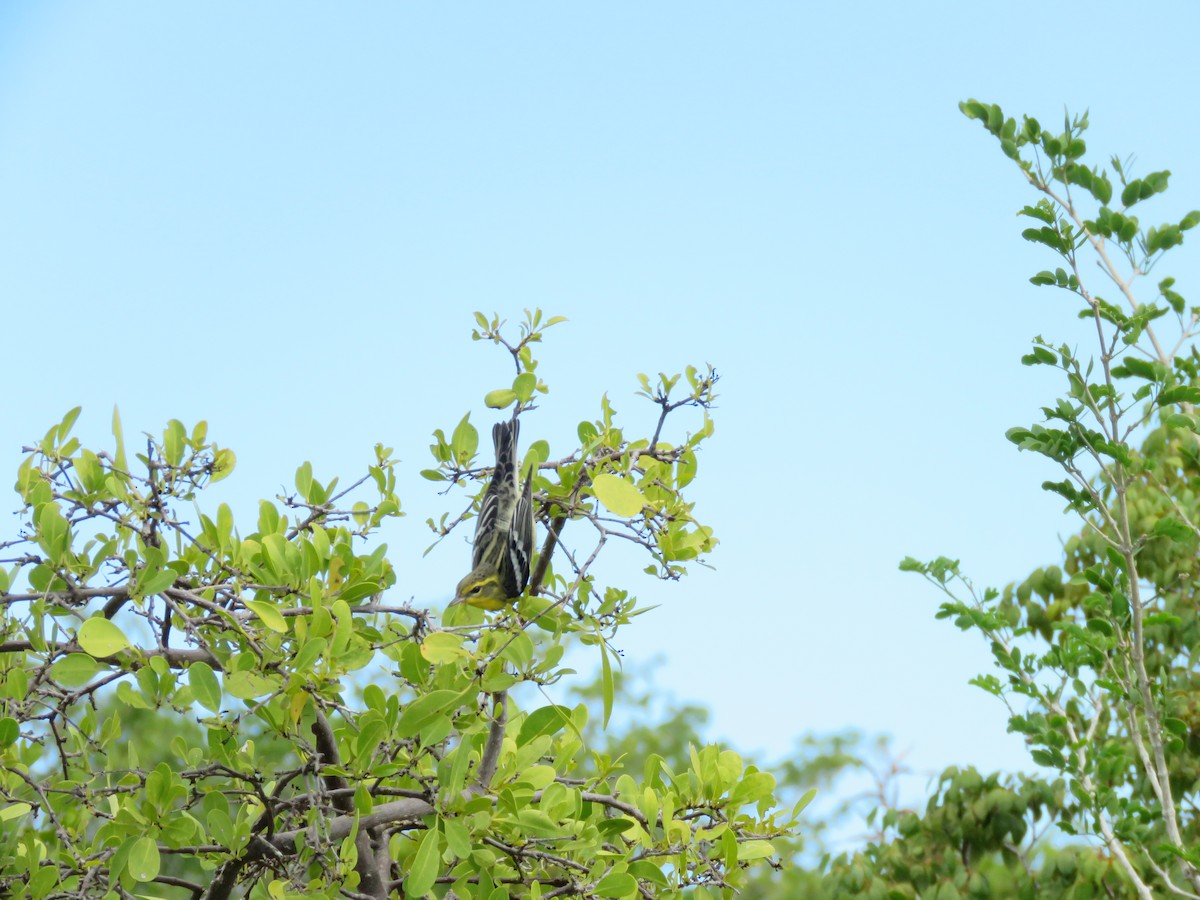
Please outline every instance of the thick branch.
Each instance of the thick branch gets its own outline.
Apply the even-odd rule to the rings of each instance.
[[[491,721],[487,738],[476,775],[476,782],[466,791],[474,797],[487,792],[497,768],[507,721],[507,691],[502,691],[495,694],[493,700],[494,715]]]
[[[560,534],[569,517],[564,513],[552,521],[538,558],[538,564],[531,579],[528,591],[531,596],[536,595],[541,587]]]
[[[335,734],[323,710],[317,709],[312,727],[321,766],[326,770],[322,776],[328,788],[338,792],[331,799],[336,809],[345,815],[352,816],[355,811],[353,793],[343,793],[340,789],[351,787],[346,778],[328,769],[341,766]],[[386,900],[387,894],[386,882],[379,877],[379,864],[375,856],[374,843],[368,829],[360,827],[355,840],[357,855],[356,869],[360,879],[359,887],[364,894],[382,900]]]
[[[377,806],[369,813],[362,815],[341,815],[326,821],[319,831],[313,827],[278,833],[268,841],[271,848],[284,855],[294,855],[296,851],[296,839],[311,834],[314,839],[323,838],[329,841],[338,841],[349,835],[357,822],[361,831],[404,822],[413,822],[436,811],[432,805],[424,800],[403,799]],[[261,850],[251,858],[259,858],[265,853]]]

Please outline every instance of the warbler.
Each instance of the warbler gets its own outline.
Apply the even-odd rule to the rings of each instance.
[[[472,571],[459,582],[452,605],[463,603],[487,610],[498,610],[520,597],[528,583],[533,549],[534,528],[532,500],[532,468],[521,489],[518,478],[517,448],[519,423],[515,418],[510,422],[498,422],[493,428],[496,462],[491,481],[481,502],[473,544]]]

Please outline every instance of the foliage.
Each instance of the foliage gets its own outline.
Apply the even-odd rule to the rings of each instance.
[[[1058,776],[1050,785],[1023,780],[1008,786],[1007,806],[1020,799],[1028,816],[1045,809],[1062,831],[1100,845],[1047,856],[1043,863],[1018,830],[984,830],[984,841],[963,834],[961,865],[950,864],[937,883],[979,897],[969,851],[982,847],[1012,855],[1020,895],[1057,895],[1054,879],[1073,866],[1077,897],[1098,889],[1144,897],[1200,892],[1196,804],[1200,765],[1200,722],[1195,665],[1200,639],[1196,587],[1199,509],[1200,355],[1193,344],[1200,308],[1188,306],[1171,277],[1145,281],[1200,220],[1200,211],[1147,227],[1147,202],[1167,189],[1169,171],[1135,177],[1130,163],[1112,157],[1109,169],[1085,164],[1087,116],[1067,118],[1060,133],[1044,129],[1034,118],[1006,119],[999,107],[972,101],[962,104],[964,114],[983,123],[1041,198],[1020,210],[1032,223],[1021,235],[1057,255],[1058,264],[1031,277],[1032,283],[1062,291],[1076,303],[1096,343],[1092,356],[1038,337],[1022,363],[1059,371],[1065,394],[1043,409],[1045,422],[1009,430],[1009,441],[1056,462],[1065,477],[1044,483],[1081,520],[1081,530],[1066,542],[1063,564],[1039,569],[1023,582],[1001,590],[976,588],[953,559],[905,560],[901,568],[920,573],[949,596],[938,615],[988,640],[997,673],[982,675],[973,682],[1007,704],[1010,729],[1025,736],[1033,760]],[[896,821],[903,842],[924,834],[929,817]],[[938,869],[932,857],[904,883],[920,888]],[[871,861],[878,872],[890,865],[882,850]]]
[[[114,415],[114,449],[94,452],[70,435],[80,410],[73,410],[28,452],[17,477],[24,527],[1,548],[0,720],[0,890],[28,897],[478,897],[727,896],[771,856],[796,817],[777,809],[774,778],[727,749],[689,744],[686,760],[649,756],[634,774],[586,748],[592,714],[587,703],[520,708],[509,690],[545,689],[568,674],[562,655],[573,644],[592,646],[601,656],[600,719],[606,723],[615,704],[612,637],[641,611],[626,588],[599,583],[593,567],[610,539],[623,538],[648,555],[647,571],[674,580],[716,545],[711,529],[696,520],[684,490],[696,475],[697,451],[709,436],[715,372],[690,368],[681,376],[640,377],[641,393],[659,408],[652,436],[627,436],[606,397],[598,420],[579,423],[577,448],[555,459],[544,440],[529,444],[524,464],[535,467],[535,505],[546,532],[529,591],[509,616],[455,606],[440,627],[428,607],[395,600],[400,580],[376,531],[401,511],[391,450],[379,444],[364,476],[346,488],[300,464],[293,493],[261,502],[256,524],[238,527],[228,505],[205,509],[205,489],[234,470],[235,454],[209,441],[204,424],[171,423],[134,456]],[[508,350],[517,372],[510,385],[487,393],[486,405],[525,416],[546,388],[532,350],[555,320],[534,312],[511,341],[498,320],[477,315],[477,337]],[[476,464],[477,431],[465,415],[449,435],[436,430],[429,479],[473,492],[461,513],[430,523],[439,540],[472,516],[489,470]],[[696,432],[680,434],[674,413],[687,408],[700,412]]]
[[[823,735],[806,735],[798,740],[795,750],[782,761],[757,761],[761,770],[771,772],[777,779],[776,797],[804,814],[803,831],[772,840],[781,863],[755,868],[740,887],[739,897],[757,900],[762,898],[825,897],[823,877],[816,864],[833,844],[857,838],[864,816],[888,790],[894,776],[902,771],[881,738],[870,742],[854,731]],[[661,757],[673,768],[687,767],[690,746],[703,744],[709,717],[707,708],[693,703],[679,703],[654,685],[652,665],[627,664],[614,680],[622,716],[604,735],[592,721],[584,732],[589,745],[599,748],[591,764],[616,764],[629,773],[641,772],[654,757]],[[603,688],[599,680],[573,689],[576,697],[598,699]],[[868,793],[853,793],[852,779],[867,772],[876,789]],[[824,803],[811,804],[818,791]]]

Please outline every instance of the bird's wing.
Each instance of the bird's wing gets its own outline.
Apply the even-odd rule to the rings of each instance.
[[[472,566],[478,566],[482,560],[492,537],[501,523],[501,510],[505,505],[510,510],[516,486],[515,479],[515,459],[518,422],[497,422],[493,428],[493,437],[496,453],[496,463],[492,478],[482,500],[475,531]]]
[[[518,497],[514,514],[513,528],[509,544],[510,559],[517,584],[517,593],[523,592],[528,583],[530,574],[533,549],[534,528],[531,485],[533,471],[531,467],[522,491]]]

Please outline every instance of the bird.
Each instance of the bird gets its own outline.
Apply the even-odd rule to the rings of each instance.
[[[533,548],[534,529],[532,499],[532,467],[523,485],[519,487],[517,453],[519,422],[515,419],[498,422],[493,427],[496,462],[491,481],[482,499],[473,542],[472,571],[458,583],[452,606],[462,603],[489,611],[500,610],[521,596],[528,584]]]

